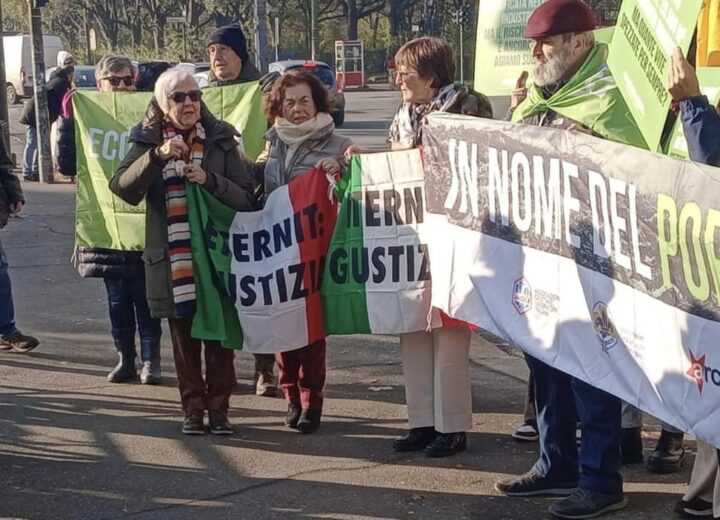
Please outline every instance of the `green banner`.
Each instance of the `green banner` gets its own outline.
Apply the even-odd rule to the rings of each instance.
[[[720,103],[720,67],[713,67],[709,68],[698,68],[697,73],[701,88],[702,93],[707,97],[711,105],[716,106]],[[671,156],[685,159],[689,159],[687,142],[684,135],[682,121],[679,117],[675,124],[672,136],[669,142],[667,154]]]
[[[529,17],[532,13],[545,0],[480,0],[476,43],[474,88],[487,96],[509,96],[522,72],[526,71],[531,74],[534,68],[534,61],[530,52],[531,41],[522,36]],[[617,0],[596,0],[587,2],[595,12],[598,20],[598,26],[612,25],[617,14]],[[596,31],[598,41],[608,44],[612,36],[612,27]]]
[[[105,93],[89,91],[76,91],[73,96],[73,103],[75,122],[75,138],[77,158],[77,175],[75,244],[82,247],[96,247],[119,250],[140,250],[144,249],[145,203],[135,206],[126,203],[109,190],[108,182],[128,150],[130,129],[142,119],[150,98],[150,93]]]
[[[75,138],[77,154],[77,187],[75,241],[77,246],[122,250],[142,250],[144,246],[145,212],[144,203],[138,206],[131,206],[111,193],[107,184],[128,151],[130,129],[142,119],[151,98],[151,93],[109,93],[89,91],[77,91],[73,96],[75,123]],[[203,89],[204,99],[213,115],[230,123],[241,133],[244,151],[251,159],[255,159],[263,149],[263,136],[267,128],[267,123],[262,110],[262,93],[257,83],[251,83]]]
[[[623,0],[608,59],[608,65],[650,149],[657,150],[671,101],[666,85],[668,70],[671,65],[670,56],[678,46],[686,53],[692,38],[703,0],[673,0]]]

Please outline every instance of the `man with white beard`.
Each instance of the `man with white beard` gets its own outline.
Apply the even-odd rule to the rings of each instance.
[[[530,356],[525,355],[534,379],[534,389],[541,456],[530,471],[519,477],[497,482],[494,488],[509,496],[557,495],[567,497],[549,506],[549,512],[559,518],[593,518],[627,506],[620,469],[621,404],[619,399],[560,371]],[[607,47],[594,41],[595,16],[589,7],[580,0],[548,0],[537,8],[528,20],[524,36],[533,40],[531,50],[535,63],[533,83],[529,86],[526,99],[513,110],[512,118],[514,122],[578,131],[618,142],[648,148],[606,65]],[[583,435],[579,456],[576,441],[576,421],[581,422]]]

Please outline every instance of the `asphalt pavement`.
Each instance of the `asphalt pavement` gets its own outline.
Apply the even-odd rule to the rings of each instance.
[[[2,231],[1,239],[10,259],[18,325],[41,340],[41,346],[27,355],[0,352],[0,517],[30,519],[275,519],[544,519],[550,499],[503,498],[492,488],[495,480],[529,470],[537,454],[536,445],[514,443],[509,435],[521,421],[527,373],[523,359],[512,347],[492,345],[477,335],[471,347],[474,422],[466,452],[446,459],[429,459],[420,454],[393,454],[390,443],[407,428],[398,341],[392,336],[346,336],[329,338],[326,401],[322,426],[316,434],[304,436],[283,426],[284,400],[252,396],[252,357],[239,352],[235,362],[240,383],[231,401],[231,416],[237,431],[233,437],[191,437],[180,435],[181,414],[167,328],[162,343],[164,383],[156,387],[108,384],[104,377],[115,362],[102,281],[79,278],[71,264],[74,218],[74,185],[24,183],[28,203],[21,216]],[[629,508],[607,518],[626,519],[673,519],[672,507],[689,479],[691,456],[681,472],[669,476],[650,475],[640,466],[624,468],[625,488],[630,500]],[[381,148],[398,99],[395,92],[361,92],[347,95],[347,123],[341,131],[360,144]],[[13,152],[21,154],[23,133],[12,108]],[[649,419],[645,434],[646,456],[653,447],[660,425]]]

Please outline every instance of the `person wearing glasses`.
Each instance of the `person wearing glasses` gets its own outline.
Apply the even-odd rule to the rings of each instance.
[[[427,457],[446,457],[464,451],[467,445],[466,431],[472,429],[472,405],[469,354],[471,331],[466,325],[461,325],[400,334],[400,340],[409,429],[404,435],[394,440],[392,444],[394,450],[400,452],[423,451]],[[437,111],[492,118],[492,108],[486,96],[454,83],[455,71],[453,50],[445,40],[432,37],[421,37],[405,43],[397,52],[394,59],[397,67],[395,81],[402,94],[402,101],[390,127],[388,141],[392,150],[412,149],[421,146],[425,115]],[[367,152],[360,147],[351,146],[347,154]]]
[[[118,364],[106,375],[109,383],[122,383],[137,380],[136,355],[135,331],[139,333],[141,367],[140,380],[142,384],[158,384],[161,380],[161,358],[160,349],[162,332],[160,321],[151,316],[145,292],[146,288],[145,277],[141,251],[121,251],[95,247],[77,246],[74,257],[76,269],[83,278],[102,278],[106,289],[113,342],[119,358]],[[97,63],[95,73],[99,92],[129,92],[134,90],[135,71],[129,58],[116,55],[106,55]],[[76,155],[72,106],[72,90],[63,101],[63,116],[59,125],[57,165],[61,173],[74,176]],[[105,172],[109,176],[114,172]]]
[[[250,211],[255,205],[252,164],[238,148],[235,139],[237,132],[230,124],[217,119],[201,101],[202,94],[193,75],[174,67],[162,74],[155,83],[154,94],[143,121],[131,130],[130,138],[131,148],[110,182],[111,191],[130,204],[137,205],[146,200],[146,242],[144,255],[148,305],[153,318],[168,318],[181,402],[185,413],[182,432],[189,435],[204,434],[204,411],[208,410],[210,431],[218,435],[230,435],[234,431],[228,419],[229,399],[235,384],[234,351],[222,347],[218,341],[202,341],[191,337],[192,318],[195,312],[195,287],[192,275],[188,217],[185,192],[186,183],[197,184],[224,204],[238,211]],[[202,372],[202,347],[204,343],[205,377]]]
[[[310,72],[302,70],[291,70],[280,77],[266,97],[265,110],[267,118],[274,123],[265,136],[267,143],[267,156],[255,164],[263,173],[265,193],[269,195],[275,190],[316,167],[330,174],[338,175],[348,166],[343,154],[352,143],[349,138],[338,135],[331,115],[332,103],[327,90],[318,78]],[[285,421],[286,426],[306,434],[315,432],[320,426],[324,398],[323,392],[326,376],[326,340],[322,339],[299,349],[279,353],[275,355],[279,371],[279,382],[288,405]]]

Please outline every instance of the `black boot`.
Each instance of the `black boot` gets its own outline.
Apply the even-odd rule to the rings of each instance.
[[[686,453],[683,445],[684,433],[672,433],[663,429],[655,449],[648,458],[647,466],[647,470],[652,473],[672,473],[679,470],[685,458]]]
[[[121,383],[133,380],[137,378],[137,371],[135,365],[136,354],[134,345],[115,345],[118,351],[119,363],[107,376],[107,381],[111,383]]]
[[[467,449],[466,432],[454,432],[452,433],[438,433],[432,441],[425,448],[425,454],[429,457],[446,457]]]
[[[294,429],[298,429],[298,422],[300,419],[302,411],[300,406],[293,403],[288,404],[288,408],[285,419],[285,425],[290,428]]]
[[[641,427],[635,427],[631,428],[623,428],[621,431],[621,449],[622,463],[623,465],[634,464],[639,464],[644,462],[642,437],[641,435]]]
[[[420,428],[413,428],[407,433],[401,437],[394,440],[392,445],[395,452],[405,452],[418,451],[424,449],[438,434],[433,427],[422,427]]]
[[[319,428],[321,420],[321,410],[302,410],[300,417],[297,423],[297,428],[302,434],[313,433]]]

